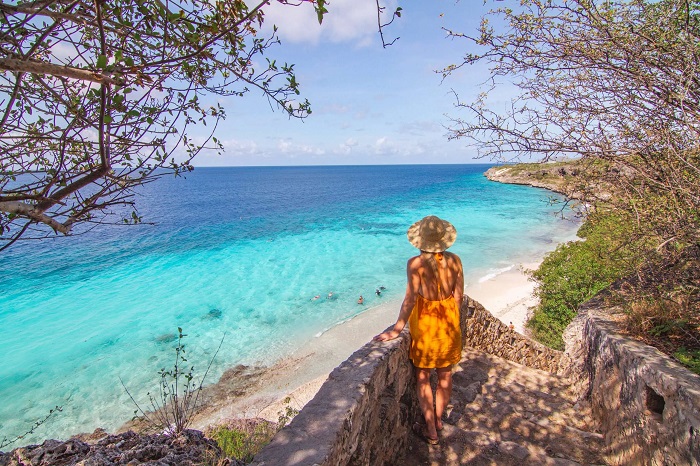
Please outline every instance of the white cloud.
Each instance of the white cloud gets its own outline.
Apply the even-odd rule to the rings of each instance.
[[[265,24],[269,26],[275,24],[278,28],[278,34],[283,40],[295,43],[317,43],[324,39],[335,43],[344,42],[352,42],[360,46],[367,45],[378,36],[376,4],[375,0],[333,0],[328,7],[329,12],[324,16],[323,23],[319,26],[317,15],[311,3],[303,2],[298,6],[284,5],[274,1],[264,9],[265,15]],[[381,3],[386,6],[386,12],[393,12],[396,7],[396,0],[389,0]]]
[[[227,139],[221,141],[225,151],[222,153],[212,150],[205,151],[201,153],[194,159],[193,164],[196,166],[221,166],[258,165],[271,156],[265,148],[260,146],[256,141],[250,140]]]
[[[379,137],[372,146],[374,153],[378,155],[388,155],[411,156],[424,154],[428,152],[426,146],[422,143],[417,143],[414,141],[396,141],[386,137]]]
[[[319,155],[325,155],[325,150],[321,148],[306,144],[301,144],[295,143],[288,139],[278,140],[277,149],[278,151],[284,154],[289,154],[294,155],[298,154]]]
[[[349,154],[352,152],[352,148],[358,146],[358,141],[353,138],[348,138],[345,142],[341,143],[333,152],[337,154]]]
[[[252,155],[256,155],[262,153],[258,145],[255,141],[249,140],[240,140],[230,139],[228,140],[222,141],[226,155],[241,156]]]
[[[323,106],[319,110],[314,112],[316,114],[341,114],[339,115],[347,114],[350,110],[348,106],[334,103]]]
[[[441,132],[445,132],[442,126],[438,122],[426,120],[424,121],[415,121],[404,123],[400,125],[399,130],[402,134],[409,134],[415,136],[422,136],[425,134],[436,134]]]
[[[65,42],[57,42],[51,45],[51,52],[57,60],[63,63],[70,63],[74,66],[86,66],[86,62],[73,45]],[[113,63],[113,58],[109,60]]]
[[[291,141],[285,140],[280,140],[277,145],[277,148],[280,152],[285,153],[289,152],[292,146],[292,145]]]
[[[278,27],[278,35],[283,39],[295,43],[305,42],[318,43],[322,32],[316,18],[316,14],[312,5],[305,3],[299,6],[283,5],[274,1],[264,9],[265,17],[265,25],[269,27],[273,24]]]

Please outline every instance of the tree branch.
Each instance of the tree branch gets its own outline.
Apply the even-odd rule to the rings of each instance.
[[[0,58],[0,70],[10,71],[24,73],[31,73],[41,75],[59,76],[74,79],[93,82],[101,84],[118,84],[118,81],[107,75],[93,71],[81,69],[78,68],[31,60],[27,60],[8,58]]]
[[[68,235],[71,228],[59,222],[50,216],[45,214],[34,206],[26,203],[15,201],[7,201],[3,202],[0,202],[0,211],[12,214],[21,215],[34,221],[48,225],[55,231]]]

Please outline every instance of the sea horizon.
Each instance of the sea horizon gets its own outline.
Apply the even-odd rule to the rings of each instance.
[[[130,418],[134,408],[119,380],[140,400],[157,385],[157,370],[172,365],[177,327],[183,327],[189,358],[202,373],[224,334],[224,343],[207,380],[213,384],[226,369],[239,364],[269,366],[325,332],[375,306],[400,300],[405,288],[405,262],[415,251],[405,238],[408,226],[426,215],[436,214],[455,224],[459,235],[452,250],[462,257],[467,285],[542,255],[572,237],[577,223],[561,219],[548,200],[562,197],[537,188],[499,184],[484,179],[483,172],[494,164],[408,164],[404,165],[324,165],[260,167],[198,167],[183,178],[165,177],[140,189],[136,200],[145,221],[156,225],[101,227],[80,236],[14,246],[4,254],[0,280],[0,313],[7,335],[0,345],[8,360],[0,370],[0,396],[13,401],[0,408],[0,438],[19,435],[56,405],[63,408],[27,441],[65,437],[102,427],[112,431]],[[360,294],[366,299],[363,307],[356,304]]]

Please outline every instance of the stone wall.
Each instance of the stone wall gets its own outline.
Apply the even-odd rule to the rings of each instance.
[[[394,465],[407,445],[409,429],[417,412],[412,366],[407,359],[410,337],[406,330],[396,339],[386,343],[369,342],[333,371],[312,401],[308,403],[289,425],[276,434],[272,441],[255,458],[253,465],[285,466],[300,465]]]
[[[615,315],[605,308],[603,299],[598,297],[582,306],[578,316],[567,329],[565,335],[566,349],[561,368],[562,375],[573,375],[581,396],[591,403],[594,415],[601,423],[602,430],[605,434],[606,458],[610,465],[696,465],[700,463],[700,378],[654,348],[626,338],[620,334]]]
[[[464,306],[467,314],[466,324],[463,328],[463,338],[468,346],[526,366],[554,373],[558,370],[562,353],[538,343],[512,330],[489,312],[480,304],[467,296]]]
[[[253,464],[258,466],[329,465],[395,465],[405,452],[412,423],[421,418],[416,397],[413,367],[408,357],[410,336],[405,329],[398,339],[386,343],[369,342],[333,371],[313,400],[307,404],[288,426],[281,430],[255,458]],[[466,298],[461,308],[461,323],[463,334],[463,343],[519,363],[552,371],[558,364],[560,353],[538,344],[510,330],[474,300]]]

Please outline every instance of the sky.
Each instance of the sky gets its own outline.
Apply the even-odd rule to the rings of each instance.
[[[463,68],[445,80],[436,71],[461,60],[467,50],[466,40],[449,39],[442,27],[474,34],[483,15],[494,3],[485,6],[481,0],[384,0],[388,12],[402,7],[402,16],[383,31],[387,40],[400,37],[391,47],[382,48],[377,26],[375,0],[331,0],[323,24],[319,26],[313,6],[306,4],[296,7],[285,6],[273,1],[265,11],[265,23],[268,28],[275,23],[282,43],[269,51],[268,57],[294,64],[302,96],[311,102],[312,114],[303,120],[290,118],[279,110],[272,109],[263,95],[252,92],[243,97],[231,97],[220,101],[226,110],[227,118],[220,125],[216,134],[226,150],[221,156],[213,152],[200,154],[194,161],[194,166],[250,166],[481,163],[489,160],[475,159],[476,151],[465,139],[448,141],[447,130],[451,117],[464,116],[455,107],[455,91],[463,101],[475,97],[480,90],[479,86],[486,78],[485,69]]]

